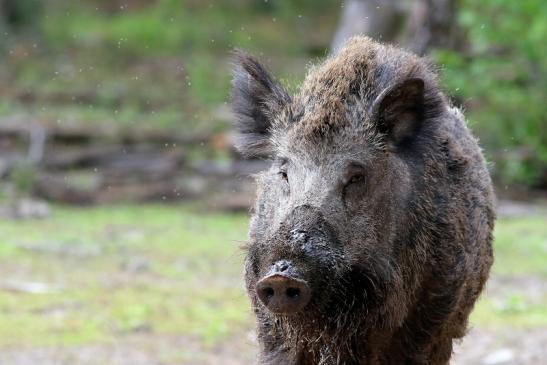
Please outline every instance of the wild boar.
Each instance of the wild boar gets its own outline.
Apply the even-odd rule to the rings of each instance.
[[[253,56],[238,52],[233,83],[233,106],[239,127],[238,148],[245,156],[265,156],[271,159],[271,168],[256,177],[258,189],[246,250],[246,286],[257,320],[261,364],[447,364],[451,356],[453,340],[464,336],[469,315],[487,279],[493,261],[492,234],[495,218],[493,190],[488,170],[476,139],[471,135],[461,111],[452,105],[440,89],[434,67],[424,59],[394,47],[377,43],[367,37],[354,37],[336,54],[310,70],[298,93],[292,97]]]

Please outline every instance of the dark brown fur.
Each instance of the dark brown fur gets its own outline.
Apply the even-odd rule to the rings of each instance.
[[[454,340],[464,336],[469,314],[486,281],[492,261],[492,231],[495,217],[491,181],[479,147],[467,128],[461,111],[451,106],[438,87],[434,70],[424,59],[363,37],[355,37],[336,55],[311,69],[298,94],[292,98],[252,57],[240,54],[234,78],[234,108],[240,127],[239,147],[243,154],[269,156],[273,162],[270,170],[257,176],[258,196],[251,224],[246,267],[247,288],[256,314],[261,351],[260,364],[448,364]],[[313,298],[302,312],[294,315],[277,315],[269,312],[256,297],[255,285],[275,261],[291,260],[312,289]]]

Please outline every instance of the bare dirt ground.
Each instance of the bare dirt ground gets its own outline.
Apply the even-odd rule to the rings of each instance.
[[[157,365],[235,365],[256,364],[257,345],[253,330],[249,330],[224,340],[217,345],[208,345],[196,338],[160,335],[145,332],[125,335],[120,337],[113,343],[69,347],[17,348],[0,350],[0,365]],[[452,365],[543,365],[547,356],[547,326],[530,330],[506,328],[489,329],[472,326],[464,339],[456,345]],[[540,298],[546,290],[546,283],[537,278],[512,278],[508,279],[492,278],[488,290],[488,297],[500,298],[507,292],[513,292],[517,289],[531,299]]]
[[[255,364],[258,345],[254,336],[254,330],[250,329],[222,341],[217,345],[206,345],[200,339],[177,336],[156,335],[152,333],[137,333],[119,337],[115,343],[71,347],[45,348],[28,348],[6,349],[0,351],[0,365],[160,365],[238,365]],[[471,326],[468,335],[455,346],[454,354],[451,365],[543,365],[547,356],[547,326],[528,330],[501,327],[493,329]],[[531,301],[540,300],[547,289],[546,283],[540,277],[492,277],[485,294],[490,298],[501,299],[508,293],[518,293],[525,296]]]
[[[206,345],[201,339],[178,336],[157,335],[147,332],[131,334],[119,337],[114,343],[69,347],[45,348],[17,348],[0,350],[0,365],[144,365],[239,365],[256,364],[257,345],[253,329],[248,330],[226,339],[215,345]],[[502,327],[493,329],[480,327],[471,325],[467,336],[455,346],[451,365],[543,365],[547,356],[547,326],[527,330]],[[547,284],[540,278],[529,276],[522,277],[492,277],[485,292],[488,297],[500,300],[510,293],[522,295],[532,302],[541,301],[547,290]]]
[[[470,331],[461,344],[456,347],[452,363],[454,365],[500,365],[504,364],[521,365],[544,365],[547,358],[547,328],[543,328],[530,331],[517,330],[497,331],[491,331],[475,328]]]
[[[122,340],[115,344],[78,347],[66,349],[61,348],[27,349],[8,350],[0,353],[0,364],[4,365],[74,365],[173,365],[177,364],[198,365],[240,365],[256,363],[256,345],[251,332],[224,342],[219,346],[205,347],[198,341],[192,339],[175,337],[136,336]],[[530,331],[495,331],[473,328],[463,342],[456,346],[452,365],[542,365],[547,357],[547,328]]]

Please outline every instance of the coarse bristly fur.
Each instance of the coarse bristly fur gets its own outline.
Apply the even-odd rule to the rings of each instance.
[[[377,43],[367,37],[354,37],[335,55],[311,69],[298,94],[291,97],[253,57],[239,52],[234,77],[233,105],[239,126],[238,148],[244,155],[269,157],[272,161],[271,168],[257,176],[258,193],[250,227],[245,276],[247,288],[257,320],[261,364],[346,364],[448,364],[454,340],[464,336],[468,317],[486,281],[493,259],[491,242],[495,217],[492,185],[480,148],[466,126],[462,113],[451,105],[438,86],[434,68],[422,58],[397,48]],[[299,312],[291,315],[271,313],[258,299],[255,285],[279,260],[286,260],[311,289],[311,301]]]

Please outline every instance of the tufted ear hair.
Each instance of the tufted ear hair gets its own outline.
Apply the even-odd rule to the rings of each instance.
[[[253,57],[242,52],[235,52],[236,65],[233,74],[232,106],[239,132],[236,142],[237,149],[245,156],[270,156],[274,149],[270,142],[270,136],[273,117],[286,105],[292,100],[283,87],[272,78],[264,67]]]
[[[372,114],[377,126],[379,132],[386,136],[386,142],[397,147],[410,142],[420,129],[424,116],[424,81],[420,78],[410,78],[385,89],[376,99],[373,103],[372,110]]]

